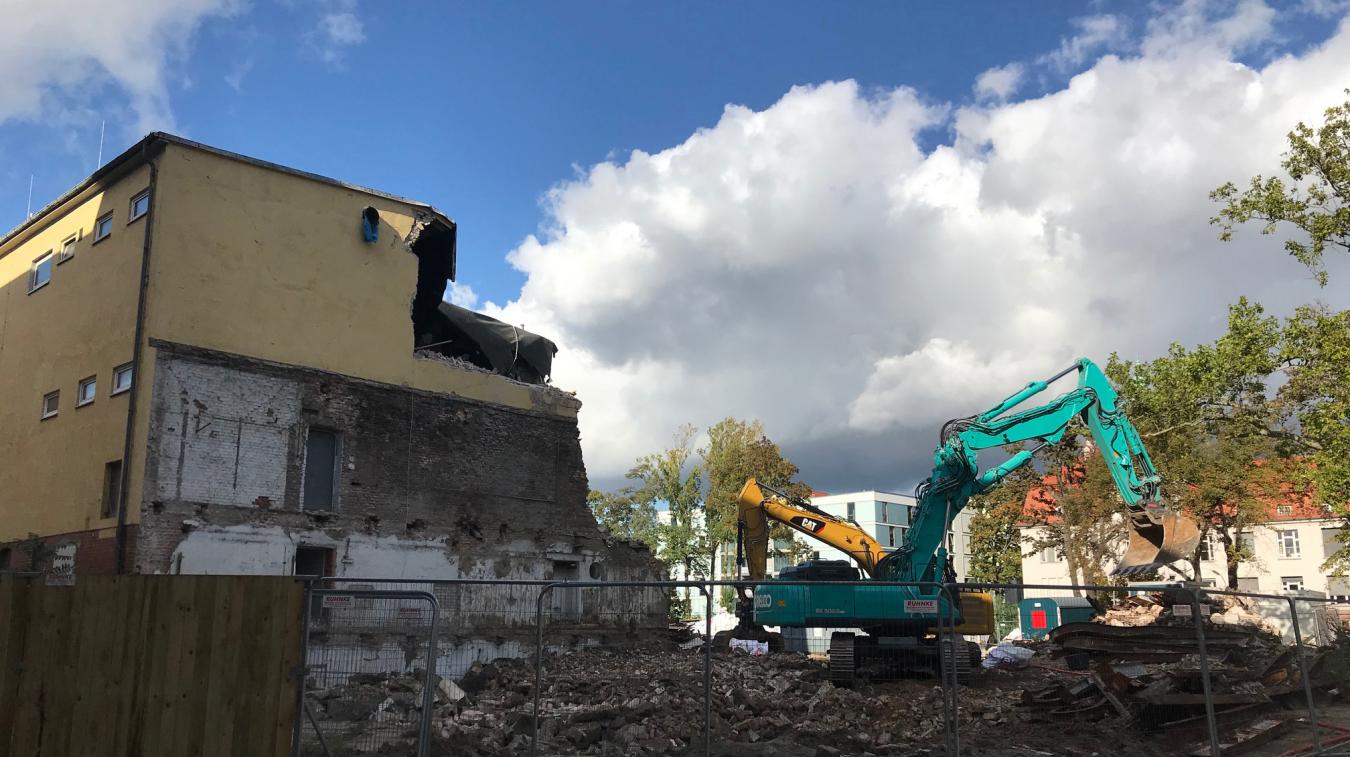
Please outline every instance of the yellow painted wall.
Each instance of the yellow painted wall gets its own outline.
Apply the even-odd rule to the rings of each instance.
[[[128,224],[130,199],[149,185],[149,167],[142,166],[84,200],[53,212],[38,228],[37,234],[7,251],[0,249],[0,541],[18,540],[31,532],[46,535],[113,526],[116,518],[100,519],[105,462],[122,458],[129,392],[110,397],[113,368],[132,359],[145,218]],[[72,259],[54,266],[51,283],[29,294],[29,273],[32,261],[48,250],[58,251],[65,238],[74,233],[83,234]],[[92,375],[97,377],[97,395],[92,404],[76,408],[78,381]],[[110,209],[115,214],[111,236],[94,244],[94,221]],[[59,415],[41,421],[42,395],[60,389]]]
[[[147,336],[285,363],[302,365],[372,380],[571,416],[575,416],[576,403],[497,377],[414,358],[410,308],[417,278],[417,259],[402,241],[419,209],[402,203],[178,145],[170,145],[161,158],[155,235],[148,302]],[[361,237],[360,213],[367,206],[377,207],[383,220],[379,242],[367,245]]]

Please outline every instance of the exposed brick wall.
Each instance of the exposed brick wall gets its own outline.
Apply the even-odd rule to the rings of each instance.
[[[116,573],[115,537],[112,529],[73,532],[42,537],[40,541],[47,556],[44,564],[36,567],[44,571],[50,567],[50,555],[58,546],[74,542],[76,546],[75,571],[77,575],[111,575]],[[23,541],[0,543],[0,550],[9,549],[9,571],[27,571],[35,569],[30,562],[27,542]],[[126,531],[127,566],[134,565],[137,527],[129,524]]]
[[[587,483],[576,420],[156,341],[157,354],[151,402],[151,429],[137,568],[145,572],[174,572],[185,558],[183,543],[215,533],[259,554],[244,570],[284,572],[288,544],[325,543],[350,551],[355,540],[398,548],[440,551],[452,576],[551,578],[557,560],[581,559],[583,578],[591,562],[604,563],[604,576],[615,579],[661,578],[662,568],[646,551],[607,542],[586,504]],[[340,434],[336,513],[301,510],[306,433],[310,427],[334,430]],[[277,532],[290,542],[275,545]]]

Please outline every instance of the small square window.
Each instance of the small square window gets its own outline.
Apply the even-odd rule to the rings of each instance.
[[[148,189],[131,198],[128,224],[137,220],[147,214],[150,206],[150,193]]]
[[[1281,578],[1282,590],[1288,592],[1301,592],[1304,588],[1302,576],[1288,576]]]
[[[1277,514],[1283,515],[1287,515],[1292,514],[1292,505],[1280,505],[1276,507]]]
[[[42,402],[42,413],[41,418],[45,419],[53,417],[57,415],[59,408],[59,390],[44,395]]]
[[[112,384],[112,389],[109,396],[116,395],[129,390],[131,388],[134,375],[134,370],[132,364],[128,363],[114,369]]]
[[[96,397],[96,376],[91,376],[79,382],[76,407],[80,407],[92,403]]]
[[[52,276],[53,260],[53,255],[50,251],[33,262],[30,272],[29,293],[31,293],[50,283]]]
[[[110,211],[96,221],[94,229],[94,242],[95,244],[110,236],[113,228],[113,212]]]
[[[72,235],[63,242],[56,263],[62,263],[74,257],[76,248],[76,244],[78,240],[78,235]]]

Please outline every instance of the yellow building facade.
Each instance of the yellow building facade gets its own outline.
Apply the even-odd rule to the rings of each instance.
[[[211,555],[266,531],[271,557],[258,558],[261,572],[284,572],[310,543],[321,544],[333,563],[363,522],[363,537],[412,540],[412,523],[438,523],[443,512],[475,513],[489,504],[544,501],[571,513],[584,507],[585,479],[575,427],[579,404],[569,393],[419,353],[417,313],[435,309],[456,266],[455,223],[431,206],[157,133],[150,135],[0,240],[0,569],[23,569],[35,549],[73,564],[77,572],[154,571],[249,572],[251,562],[211,570]],[[314,430],[328,423],[337,449],[327,512],[306,512]],[[452,437],[445,425],[473,416],[484,435]],[[477,478],[479,469],[535,459],[539,465]],[[142,520],[160,516],[152,555],[137,547],[151,537]],[[440,471],[471,459],[479,462],[447,479]],[[586,511],[575,526],[591,540]],[[406,471],[424,469],[422,489]],[[577,540],[551,551],[578,553]]]

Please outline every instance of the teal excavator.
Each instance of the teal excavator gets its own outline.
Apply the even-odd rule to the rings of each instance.
[[[986,622],[989,603],[988,594],[959,592],[955,603],[935,587],[894,586],[879,582],[947,583],[955,580],[945,542],[953,520],[972,496],[990,491],[1015,471],[1031,462],[1039,449],[1062,441],[1075,417],[1081,418],[1109,469],[1128,513],[1129,545],[1113,575],[1147,574],[1193,553],[1200,537],[1194,520],[1165,508],[1157,475],[1137,431],[1118,408],[1116,393],[1098,366],[1084,358],[1049,379],[1033,382],[983,413],[949,421],[942,427],[931,476],[916,488],[917,507],[902,547],[887,553],[859,527],[802,501],[749,480],[740,492],[740,529],[751,581],[764,581],[769,521],[776,521],[847,552],[872,580],[840,581],[837,564],[813,577],[810,568],[794,571],[792,578],[808,582],[790,585],[768,581],[754,585],[753,599],[742,604],[742,626],[858,628],[865,633],[833,632],[830,647],[830,677],[836,684],[851,685],[863,669],[889,668],[890,674],[919,670],[936,673],[950,663],[961,681],[968,676],[979,658],[978,648],[951,635],[935,635],[940,616],[954,622],[958,633],[977,633]],[[1077,372],[1077,387],[1042,405],[1014,412],[1015,408],[1059,379]],[[979,451],[1021,443],[1033,443],[995,467],[980,470]],[[751,605],[753,622],[744,616]]]

